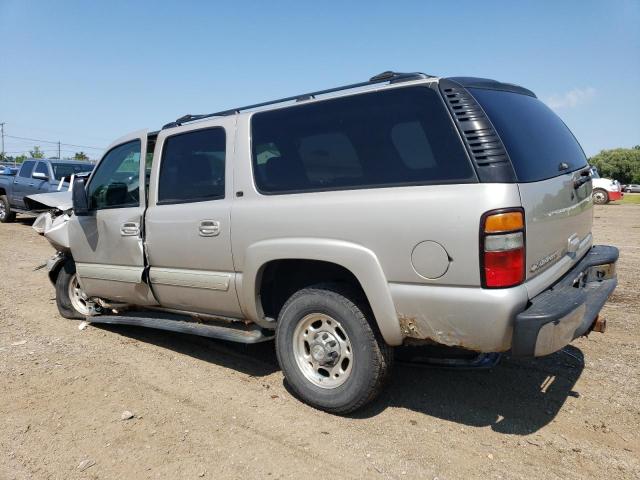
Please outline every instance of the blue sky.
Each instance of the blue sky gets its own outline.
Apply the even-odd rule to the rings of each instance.
[[[404,1],[320,2],[302,1],[176,1],[168,2],[116,1],[54,1],[0,0],[0,119],[8,135],[53,140],[72,144],[103,147],[126,132],[142,128],[155,129],[185,113],[203,113],[362,80],[385,70],[421,71],[442,76],[482,76],[525,85],[550,104],[572,129],[589,156],[602,149],[640,144],[640,0],[578,1]],[[34,142],[6,138],[5,151],[18,152],[30,148]],[[65,155],[82,149],[65,146]],[[50,154],[55,146],[39,143]],[[83,149],[98,158],[100,150]]]

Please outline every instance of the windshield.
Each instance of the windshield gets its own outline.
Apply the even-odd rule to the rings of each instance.
[[[531,182],[540,181],[579,169],[587,166],[587,160],[581,147],[569,129],[553,111],[537,98],[522,94],[488,89],[470,88],[469,90],[477,100],[491,120],[507,150],[519,182]]]
[[[54,174],[55,179],[59,180],[63,178],[68,181],[70,179],[71,175],[86,172],[91,172],[94,166],[90,164],[83,164],[79,163],[75,164],[67,163],[52,163]]]

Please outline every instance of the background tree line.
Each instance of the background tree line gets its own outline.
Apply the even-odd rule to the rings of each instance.
[[[589,159],[589,163],[597,168],[601,177],[610,178],[617,180],[622,184],[640,184],[640,145],[637,145],[632,148],[619,148],[607,150],[603,150]]]
[[[9,162],[13,163],[20,164],[25,160],[29,158],[39,159],[46,158],[44,153],[39,146],[34,146],[33,149],[29,150],[29,155],[23,154],[16,156],[9,156],[0,152],[0,161],[5,162]],[[82,151],[75,153],[73,157],[64,158],[64,160],[89,161],[89,157]],[[51,159],[58,159],[60,158],[54,157],[48,157]]]

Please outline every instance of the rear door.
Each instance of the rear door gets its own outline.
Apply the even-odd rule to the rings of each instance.
[[[184,127],[161,132],[157,137],[150,187],[150,200],[145,222],[145,247],[150,267],[149,277],[156,298],[163,307],[186,311],[213,314],[230,317],[242,317],[237,296],[231,248],[231,209],[233,184],[231,163],[234,140],[235,118],[222,118],[191,131]]]
[[[72,216],[69,225],[70,246],[82,287],[87,294],[115,301],[143,305],[156,304],[147,284],[142,280],[145,263],[142,241],[142,219],[146,203],[144,183],[145,173],[145,158],[147,142],[146,129],[121,138],[110,147],[97,166],[90,178],[86,187],[89,200],[90,216]]]
[[[591,244],[592,211],[591,186],[586,158],[579,144],[562,120],[537,98],[519,93],[487,89],[471,88],[471,92],[489,116],[507,150],[517,176],[522,205],[525,210],[526,234],[526,260],[527,280],[542,276],[544,281],[532,282],[537,285],[535,294],[564,273],[581,258]]]

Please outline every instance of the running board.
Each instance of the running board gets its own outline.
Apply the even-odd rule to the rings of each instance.
[[[215,325],[191,321],[189,317],[155,312],[131,312],[127,315],[99,315],[87,317],[86,322],[93,323],[127,325],[138,326],[195,335],[248,344],[263,342],[273,339],[274,335],[268,330],[263,329],[254,324],[249,325],[239,322],[231,322],[227,324],[219,324]]]

